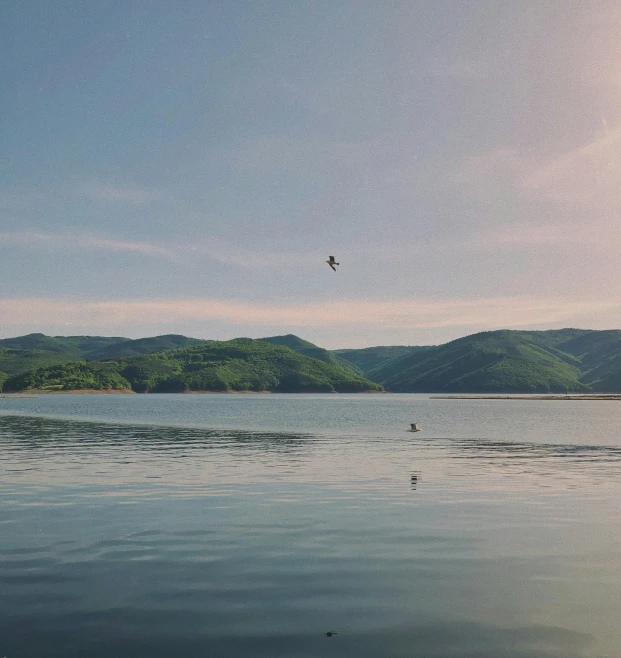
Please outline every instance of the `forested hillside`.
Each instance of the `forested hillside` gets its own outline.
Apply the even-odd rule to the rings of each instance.
[[[273,345],[263,340],[237,339],[224,342],[215,341],[206,344],[118,360],[73,362],[40,368],[10,377],[5,382],[5,391],[43,390],[47,391],[91,389],[96,390],[112,389],[117,390],[129,389],[139,392],[164,392],[240,390],[288,392],[352,392],[374,390],[382,390],[382,387],[349,370],[301,354],[285,346]]]
[[[527,392],[538,393],[571,391],[578,392],[621,392],[621,331],[594,331],[578,329],[564,329],[548,331],[514,331],[508,330],[478,333],[423,351],[415,351],[364,372],[368,377],[383,384],[387,390],[398,392]]]
[[[621,392],[621,330],[598,331],[579,329],[563,329],[547,331],[520,331],[506,330],[476,333],[438,346],[387,346],[329,351],[291,334],[254,340],[210,341],[172,335],[138,339],[78,336],[50,337],[39,334],[0,340],[0,385],[7,391],[27,390],[124,389],[149,392],[196,390],[348,391],[385,389],[392,392],[507,393]]]
[[[355,366],[363,373],[366,374],[398,358],[416,353],[433,349],[433,346],[379,346],[359,349],[345,349],[333,350],[332,353]]]
[[[99,337],[85,336],[53,337],[38,333],[0,340],[0,387],[10,375],[42,367],[86,358],[90,351],[102,349],[129,340],[121,337]]]
[[[79,336],[48,336],[38,333],[0,340],[0,386],[11,375],[47,366],[81,360],[99,360],[124,358],[142,354],[147,354],[207,342],[178,335],[166,335],[133,340],[121,337]]]
[[[359,374],[363,374],[363,370],[348,359],[342,358],[335,352],[324,349],[308,341],[302,339],[292,334],[263,338],[260,339],[274,345],[282,345],[290,348],[302,354],[351,371]]]

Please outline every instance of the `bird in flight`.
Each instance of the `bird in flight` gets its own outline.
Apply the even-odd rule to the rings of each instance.
[[[339,265],[339,263],[335,261],[334,256],[329,256],[329,260],[327,261],[326,261],[331,268],[336,272],[336,268],[335,266]]]
[[[332,637],[332,636],[337,634],[337,632],[329,631],[324,634],[328,637]]]
[[[421,431],[421,428],[415,423],[411,423],[411,429],[407,430],[409,432],[416,432]]]

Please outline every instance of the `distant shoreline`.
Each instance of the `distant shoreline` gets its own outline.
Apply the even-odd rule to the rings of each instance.
[[[513,394],[499,395],[489,394],[491,395],[482,394],[480,395],[431,395],[430,399],[478,400],[526,400],[530,401],[553,400],[573,401],[609,400],[621,400],[621,394],[572,394],[568,395],[550,394]]]
[[[39,395],[55,395],[78,394],[84,395],[115,394],[148,395],[161,395],[167,393],[154,393],[150,392],[142,393],[137,393],[130,389],[102,389],[104,390],[90,389],[58,390],[48,390],[35,389],[14,393],[0,394],[0,398],[35,397]],[[237,390],[229,389],[227,390],[186,390],[168,394],[180,395],[195,394],[216,394],[220,395],[243,394],[272,394],[276,395],[281,394],[323,394],[330,395],[340,393],[337,391],[305,391],[279,392],[267,390],[253,391],[255,390]],[[357,393],[389,393],[386,391],[378,391],[372,390],[357,391]]]
[[[604,400],[621,401],[621,394],[610,393],[612,394],[572,394],[568,395],[554,394],[487,394],[429,395],[429,399],[444,400],[513,400],[544,401],[548,400],[559,401],[583,401]],[[78,389],[74,390],[29,390],[20,392],[0,394],[0,398],[18,398],[35,397],[39,395],[65,395],[69,394],[90,395],[122,394],[141,395],[161,395],[165,393],[137,393],[129,389],[106,389],[102,390],[88,389]],[[267,390],[256,391],[250,390],[234,390],[230,389],[225,391],[201,390],[188,390],[171,394],[177,395],[200,394],[235,395],[260,394],[276,395],[281,394],[316,394],[320,393],[328,395],[338,394],[337,391],[326,392],[324,391],[278,392]],[[357,393],[390,394],[390,391],[365,390]]]
[[[61,390],[51,390],[29,389],[23,391],[1,394],[0,397],[5,398],[28,397],[34,397],[40,395],[45,395],[49,394],[53,395],[62,394],[135,394],[135,392],[130,389],[105,389],[101,390],[91,389]]]

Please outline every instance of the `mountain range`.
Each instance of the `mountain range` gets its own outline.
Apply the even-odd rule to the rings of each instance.
[[[200,390],[344,391],[381,390],[396,392],[445,393],[512,393],[621,392],[621,330],[601,331],[569,328],[549,331],[526,331],[504,330],[477,333],[437,346],[381,346],[358,349],[327,350],[291,334],[257,339],[240,338],[230,341],[203,340],[177,335],[158,336],[133,340],[119,337],[29,335],[0,340],[0,383],[6,391],[100,389],[129,389],[141,392]]]

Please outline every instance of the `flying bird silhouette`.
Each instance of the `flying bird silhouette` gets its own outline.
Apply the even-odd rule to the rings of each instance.
[[[421,428],[415,423],[411,423],[411,429],[407,430],[409,432],[416,432],[421,431]]]
[[[337,632],[329,631],[324,634],[328,637],[332,637],[332,636],[337,634]]]
[[[326,261],[331,268],[336,272],[336,267],[334,267],[339,265],[339,263],[337,262],[335,262],[334,256],[329,256],[329,260],[327,261]]]

